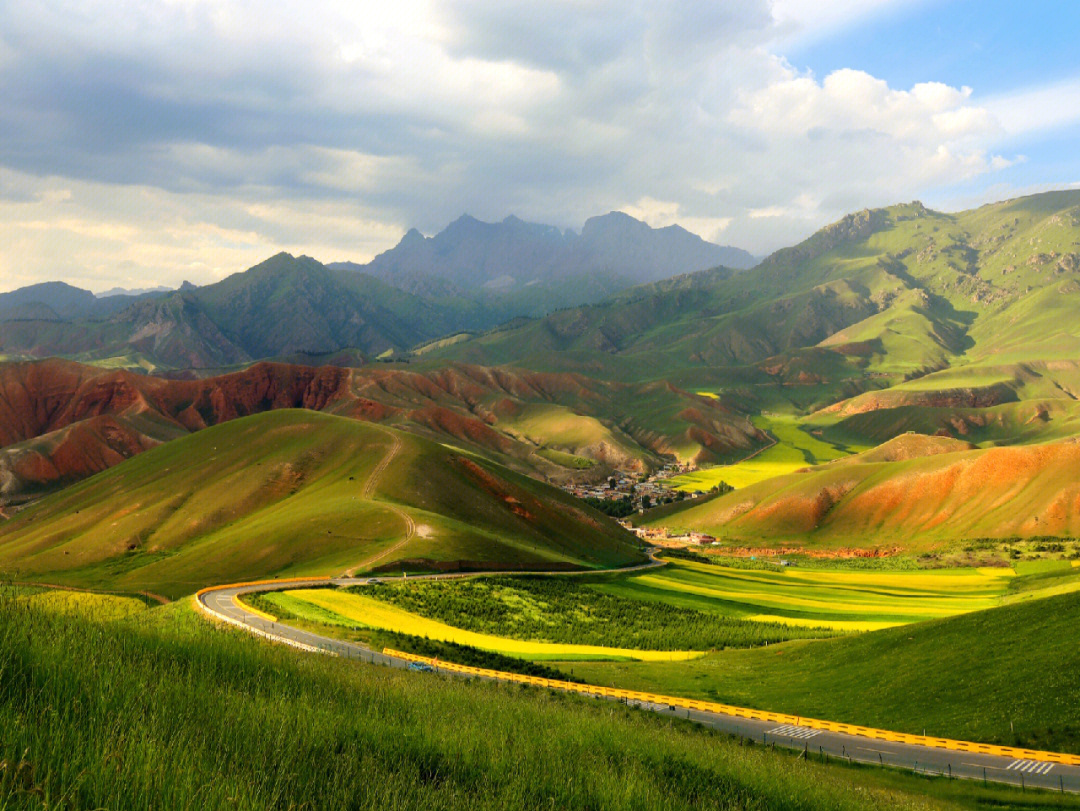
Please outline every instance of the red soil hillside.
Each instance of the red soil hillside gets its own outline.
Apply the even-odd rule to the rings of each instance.
[[[890,389],[865,393],[822,409],[821,414],[836,414],[842,417],[847,417],[868,412],[910,406],[926,408],[969,409],[986,408],[1018,400],[1014,390],[1003,384],[995,384],[990,386],[936,390],[922,390]]]
[[[759,483],[666,517],[662,523],[673,529],[705,531],[722,538],[744,542],[854,548],[924,548],[951,540],[1043,536],[1080,537],[1080,444],[1071,440],[1039,445],[978,449],[953,439],[915,436],[900,437],[865,454]]]
[[[164,379],[52,359],[33,362],[0,364],[0,507],[94,473],[156,444],[232,419],[273,409],[298,408],[326,411],[359,419],[393,423],[431,437],[471,447],[519,467],[553,477],[588,474],[558,466],[535,453],[547,445],[524,441],[502,429],[528,405],[559,408],[571,416],[591,417],[637,443],[634,453],[623,456],[640,465],[668,450],[671,423],[708,459],[721,459],[763,442],[763,436],[748,422],[715,402],[674,388],[617,384],[571,374],[551,374],[461,365],[423,373],[380,366],[357,369],[261,363],[232,374],[193,380]],[[555,443],[554,449],[589,456],[591,447]],[[651,416],[643,420],[635,415],[638,409]]]

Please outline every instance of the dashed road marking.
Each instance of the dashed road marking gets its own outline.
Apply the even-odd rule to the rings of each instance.
[[[1048,774],[1054,766],[1052,762],[1048,762],[1029,760],[1014,760],[1006,769],[1010,770],[1039,775]]]
[[[790,725],[783,725],[768,731],[768,734],[775,734],[798,739],[807,739],[821,734],[821,730],[814,729],[806,727],[801,727]]]

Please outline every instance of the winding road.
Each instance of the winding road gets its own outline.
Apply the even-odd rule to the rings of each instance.
[[[692,709],[680,709],[664,702],[629,700],[625,703],[663,715],[689,719],[708,727],[766,744],[800,750],[812,760],[841,760],[887,766],[929,774],[1080,794],[1080,758],[1042,753],[993,754],[945,749],[935,746],[874,739],[862,735],[816,729],[800,724],[784,724]],[[200,591],[196,596],[197,606],[212,617],[271,640],[311,652],[319,652],[383,666],[408,669],[411,662],[359,645],[291,627],[246,607],[238,598],[244,594],[319,586],[342,587],[369,585],[371,578],[342,577],[263,581],[214,587]],[[568,573],[534,572],[500,572],[415,576],[419,580],[448,580],[482,576],[535,574],[561,576],[605,573],[597,570]],[[665,565],[650,554],[650,563],[605,572],[625,572]]]

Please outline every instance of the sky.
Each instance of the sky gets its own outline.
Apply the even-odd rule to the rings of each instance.
[[[394,245],[410,226],[432,235],[464,212],[488,221],[514,216],[577,230],[588,217],[620,209],[657,227],[677,223],[705,238],[762,255],[795,242],[853,210],[916,199],[948,211],[1080,182],[1080,51],[1072,41],[1080,26],[1080,2],[951,0],[616,0],[463,0],[374,2],[211,0],[5,0],[0,18],[0,291],[52,279],[92,289],[213,282],[282,250],[330,261],[365,261]]]

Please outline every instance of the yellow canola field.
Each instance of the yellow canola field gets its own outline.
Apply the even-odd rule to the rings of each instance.
[[[757,614],[744,617],[748,620],[758,622],[774,623],[797,627],[826,628],[833,630],[853,632],[874,631],[906,624],[902,622],[850,620],[838,620],[814,617],[790,617],[781,615],[763,614]]]
[[[896,572],[880,571],[826,571],[796,568],[780,570],[745,570],[687,561],[674,561],[666,568],[633,577],[634,584],[740,606],[746,611],[743,619],[810,627],[824,627],[846,631],[867,631],[993,607],[1001,604],[1014,571],[1010,569],[979,569]]]
[[[340,591],[325,589],[306,589],[285,592],[290,596],[331,612],[363,626],[465,645],[481,649],[523,658],[538,657],[554,659],[591,658],[630,659],[642,661],[682,661],[700,657],[704,653],[692,651],[649,651],[586,645],[561,644],[515,640],[464,630],[413,614],[369,597]]]

